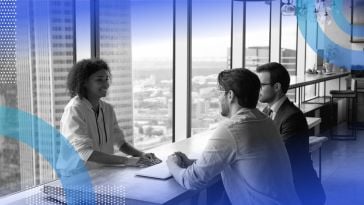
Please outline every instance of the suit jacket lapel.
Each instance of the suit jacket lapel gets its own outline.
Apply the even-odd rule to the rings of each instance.
[[[275,116],[274,120],[273,120],[277,127],[278,128],[280,129],[280,126],[282,122],[281,122],[283,119],[285,107],[290,103],[289,99],[287,98],[280,107],[277,112]]]

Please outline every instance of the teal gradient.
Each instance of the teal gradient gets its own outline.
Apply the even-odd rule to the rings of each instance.
[[[0,135],[20,142],[29,146],[42,156],[54,169],[57,174],[60,178],[64,191],[65,191],[67,204],[91,204],[95,204],[95,196],[91,179],[85,166],[78,167],[78,174],[73,176],[64,176],[59,169],[55,168],[59,166],[67,168],[67,164],[63,164],[57,163],[58,156],[55,156],[53,151],[50,149],[45,149],[41,146],[49,146],[50,137],[57,138],[63,146],[65,152],[77,159],[81,160],[78,154],[68,142],[65,137],[61,135],[57,129],[38,117],[18,109],[2,106],[0,106]],[[34,143],[34,140],[32,136],[34,129],[38,129],[38,143]]]

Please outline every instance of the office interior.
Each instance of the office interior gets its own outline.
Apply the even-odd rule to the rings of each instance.
[[[225,69],[246,68],[255,72],[257,66],[270,62],[278,62],[285,66],[291,76],[291,86],[286,96],[305,114],[310,130],[310,149],[314,168],[322,183],[327,197],[325,205],[363,204],[362,190],[364,190],[363,148],[364,140],[364,0],[161,0],[4,0],[0,2],[1,29],[0,92],[0,134],[0,204],[16,204],[59,203],[48,199],[44,187],[50,184],[59,183],[59,179],[53,167],[60,145],[56,132],[44,130],[37,120],[43,121],[58,131],[65,106],[70,99],[66,87],[67,75],[73,64],[79,60],[101,58],[111,67],[112,81],[106,100],[114,106],[118,123],[125,135],[125,140],[143,151],[152,151],[163,160],[176,151],[184,151],[195,159],[202,152],[207,140],[223,117],[220,116],[218,99],[215,93],[217,74]],[[182,188],[171,178],[166,180],[148,179],[134,176],[138,168],[109,167],[92,172],[92,177],[102,177],[97,185],[109,185],[120,191],[115,203],[138,204],[175,204],[175,199],[183,199],[181,203],[192,203],[209,204],[206,190],[191,192]],[[354,98],[332,96],[332,90],[352,90],[355,94]],[[15,109],[29,114],[32,120],[22,120],[21,115],[13,115]],[[149,193],[154,186],[156,194],[161,189],[160,195]],[[45,152],[50,153],[53,158],[43,157]],[[53,137],[40,140],[44,135]],[[23,126],[31,127],[25,130]]]

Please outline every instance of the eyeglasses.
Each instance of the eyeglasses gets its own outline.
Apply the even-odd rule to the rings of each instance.
[[[274,83],[261,83],[261,86],[270,85],[276,84]]]
[[[225,94],[226,92],[227,91],[223,90],[216,88],[218,89],[213,90],[215,91],[215,95],[216,93],[219,97],[221,94]]]
[[[263,86],[270,85],[274,85],[276,83],[261,83],[261,88],[260,89],[264,88],[263,87]]]

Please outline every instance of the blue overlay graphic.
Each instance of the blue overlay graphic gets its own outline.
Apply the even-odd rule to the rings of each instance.
[[[0,107],[0,135],[16,140],[25,144],[32,148],[46,159],[55,170],[61,181],[66,196],[67,204],[95,204],[95,195],[94,193],[91,179],[85,166],[80,163],[79,162],[77,175],[67,176],[62,173],[61,169],[57,169],[56,167],[60,167],[65,168],[69,166],[68,164],[63,164],[59,161],[57,156],[52,149],[45,149],[45,147],[49,147],[49,142],[57,139],[62,145],[63,151],[76,160],[82,161],[78,154],[63,136],[53,127],[41,119],[35,116],[17,109],[1,106]],[[37,137],[37,142],[35,142],[34,137],[35,130],[38,130]]]
[[[297,19],[300,32],[306,37],[306,43],[319,55],[323,55],[319,52],[317,52],[318,48],[316,45],[316,41],[319,39],[320,41],[324,42],[326,51],[330,50],[332,52],[325,52],[322,57],[325,61],[329,61],[334,64],[338,67],[349,69],[357,69],[364,70],[364,52],[361,50],[355,50],[348,48],[344,47],[327,36],[320,26],[318,26],[314,10],[315,8],[315,2],[310,0],[297,0],[297,5],[305,5],[307,11],[298,14]],[[350,36],[350,24],[346,20],[343,15],[343,2],[340,0],[335,0],[335,7],[333,8],[331,13],[333,13],[335,22],[338,26],[340,28]],[[364,30],[362,26],[357,26],[354,30],[356,31],[355,36],[364,36]],[[316,32],[317,28],[317,37],[314,35],[304,35],[307,34],[311,34]]]

